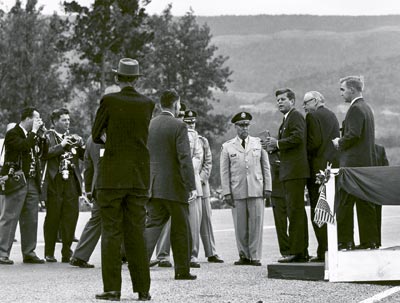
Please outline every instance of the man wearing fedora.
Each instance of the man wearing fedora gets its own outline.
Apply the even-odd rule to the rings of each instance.
[[[226,203],[233,207],[232,212],[237,245],[239,255],[240,259],[233,264],[235,265],[244,265],[261,266],[263,225],[264,215],[264,199],[271,196],[272,185],[269,161],[267,152],[263,149],[259,138],[249,136],[249,126],[253,116],[246,112],[240,112],[233,117],[231,121],[235,126],[237,133],[236,137],[226,142],[222,146],[220,160],[220,170],[222,190]]]
[[[133,292],[137,292],[141,301],[146,301],[152,299],[149,293],[150,285],[150,275],[144,235],[146,212],[145,206],[149,196],[150,165],[147,144],[149,125],[155,105],[153,101],[135,90],[134,85],[139,75],[139,64],[135,59],[125,58],[119,61],[118,69],[114,71],[116,81],[121,88],[120,92],[108,94],[103,97],[97,111],[92,131],[93,142],[105,145],[104,153],[100,153],[100,164],[97,182],[97,195],[98,203],[101,209],[102,231],[101,253],[102,257],[102,272],[104,292],[96,295],[96,299],[119,301],[121,293],[121,266],[120,249],[122,240],[124,240],[127,260],[133,288]]]

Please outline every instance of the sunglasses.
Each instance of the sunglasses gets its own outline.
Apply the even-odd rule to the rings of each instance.
[[[303,105],[305,105],[310,102],[316,100],[316,98],[311,98],[313,99],[305,100],[303,103]]]

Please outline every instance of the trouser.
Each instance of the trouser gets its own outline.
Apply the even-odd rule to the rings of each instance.
[[[93,204],[91,212],[91,216],[84,228],[79,241],[73,254],[73,257],[84,261],[88,262],[98,242],[101,235],[101,211],[99,206],[97,202],[93,199]]]
[[[306,182],[306,179],[292,179],[290,180],[286,180],[282,182],[285,194],[285,198],[287,205],[288,214],[289,222],[289,233],[290,255],[308,255],[308,232],[307,217],[305,209],[304,200],[304,190]]]
[[[162,260],[169,261],[170,261],[170,246],[171,248],[170,239],[171,223],[171,219],[169,219],[162,229],[156,248],[156,254],[157,260],[164,261]]]
[[[196,199],[189,204],[189,221],[191,233],[192,245],[191,258],[191,262],[197,262],[199,253],[200,241],[200,231],[202,212],[202,199],[201,197],[197,197]]]
[[[72,173],[66,181],[62,178],[61,174],[57,174],[55,178],[53,179],[48,178],[48,182],[46,208],[46,215],[44,224],[45,256],[54,256],[55,248],[59,227],[61,224],[62,240],[62,251],[61,251],[63,258],[68,259],[70,258],[72,254],[71,247],[79,214],[79,195],[80,191],[78,181]]]
[[[175,269],[175,274],[187,274],[190,270],[190,256],[192,247],[189,220],[189,209],[188,204],[175,201],[159,199],[150,199],[147,205],[147,210],[148,216],[146,224],[145,235],[148,256],[151,257],[162,230],[167,221],[171,218],[171,233],[170,237],[173,254]]]
[[[360,243],[363,244],[367,244],[374,243],[379,244],[379,237],[377,219],[375,204],[363,200],[344,192],[340,192],[341,200],[337,213],[338,233],[338,242],[343,243],[354,243],[354,204],[356,205],[358,222]]]
[[[235,233],[237,246],[240,257],[252,260],[261,260],[262,256],[262,241],[263,231],[264,209],[264,200],[261,196],[257,198],[251,198],[234,200],[235,206],[232,211]]]
[[[319,190],[320,184],[315,184],[316,178],[311,178],[307,180],[307,186],[309,194],[310,202],[310,208],[311,220],[314,232],[318,243],[317,254],[318,257],[322,258],[325,256],[325,252],[328,250],[327,229],[327,223],[320,227],[314,222],[315,210],[319,197]]]
[[[216,255],[215,240],[211,221],[212,211],[209,198],[208,197],[204,198],[203,196],[201,203],[202,207],[201,219],[200,230],[200,235],[203,245],[206,257],[210,257]]]
[[[274,218],[279,248],[281,255],[284,256],[290,255],[290,249],[288,231],[288,215],[286,202],[283,197],[278,197],[272,196],[271,198]]]
[[[35,252],[37,241],[38,210],[39,196],[39,189],[34,179],[28,178],[26,186],[5,196],[3,203],[4,203],[2,212],[0,216],[0,257],[9,257],[14,239],[18,220],[20,224],[21,244],[22,254],[24,258],[37,256]]]
[[[102,231],[102,237],[101,246],[103,287],[105,292],[110,291],[121,291],[121,258],[120,251],[123,238],[128,262],[128,267],[132,283],[133,292],[148,292],[150,288],[150,275],[144,232],[146,213],[145,205],[148,200],[147,196],[138,195],[134,190],[112,189],[99,189],[97,193],[98,202],[101,209]]]

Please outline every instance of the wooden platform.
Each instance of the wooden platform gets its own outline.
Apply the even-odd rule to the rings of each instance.
[[[325,271],[325,267],[324,263],[275,263],[267,265],[268,274],[268,278],[281,279],[286,279],[309,280],[324,280]]]

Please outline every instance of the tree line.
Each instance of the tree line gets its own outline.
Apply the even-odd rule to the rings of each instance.
[[[193,10],[178,18],[171,15],[171,4],[159,15],[147,15],[145,8],[150,0],[97,0],[89,7],[82,6],[74,1],[64,1],[63,5],[67,16],[56,15],[46,16],[42,14],[43,7],[38,6],[37,0],[27,0],[25,7],[20,0],[16,0],[15,4],[8,12],[0,11],[0,135],[4,136],[5,127],[10,122],[18,122],[21,109],[27,106],[35,106],[41,113],[49,128],[49,117],[52,110],[59,107],[66,107],[70,110],[72,121],[71,126],[72,131],[86,137],[90,132],[95,113],[102,95],[115,83],[111,70],[116,67],[120,58],[129,57],[138,59],[143,76],[138,82],[138,90],[151,97],[156,101],[163,90],[169,88],[175,88],[181,96],[181,101],[199,113],[198,129],[207,136],[223,134],[226,119],[223,115],[211,113],[212,103],[218,101],[214,96],[215,91],[226,92],[232,71],[226,64],[228,57],[217,53],[217,47],[211,43],[212,36],[207,25],[198,25]]]

